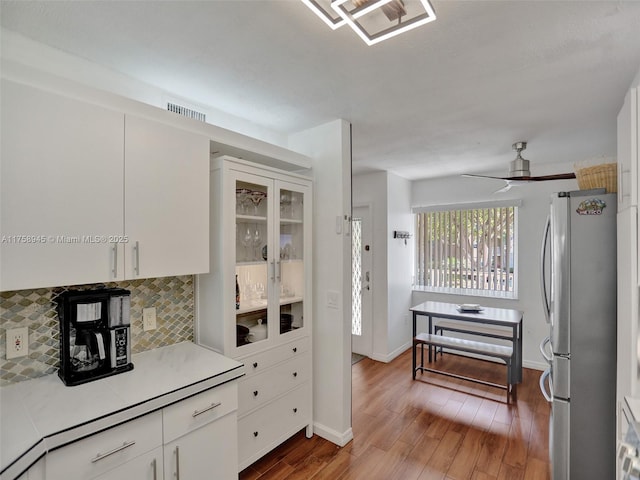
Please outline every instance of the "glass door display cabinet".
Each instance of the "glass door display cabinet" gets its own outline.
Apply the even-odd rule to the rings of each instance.
[[[211,241],[212,245],[210,274],[198,276],[198,341],[233,357],[242,356],[291,339],[310,334],[309,322],[311,315],[310,229],[311,207],[311,184],[309,178],[225,157],[213,160],[211,191]]]

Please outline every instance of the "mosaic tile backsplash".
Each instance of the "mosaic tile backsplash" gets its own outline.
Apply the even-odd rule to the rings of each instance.
[[[54,299],[65,290],[82,290],[106,287],[124,288],[131,291],[131,320],[132,354],[193,339],[194,313],[194,287],[193,276],[179,276],[67,287],[46,288],[42,289],[0,292],[0,361],[2,362],[0,376],[0,386],[6,385],[57,372],[59,361],[59,326]],[[29,356],[6,360],[6,330],[25,326],[29,328]],[[157,329],[144,333],[142,326],[142,308],[155,307],[157,316]]]

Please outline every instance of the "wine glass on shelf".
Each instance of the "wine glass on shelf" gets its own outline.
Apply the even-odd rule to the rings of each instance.
[[[251,190],[244,188],[236,188],[236,212],[242,214],[246,214],[247,202],[251,194]]]
[[[282,190],[280,197],[280,213],[282,218],[287,218],[290,214],[291,198],[289,192]]]
[[[299,207],[301,203],[300,193],[292,192],[291,195],[291,218],[294,219],[299,219]]]
[[[258,216],[259,212],[258,208],[263,199],[266,198],[266,193],[259,191],[253,191],[249,197],[250,201],[253,203],[254,209],[254,216]]]
[[[254,259],[259,259],[258,250],[261,244],[262,239],[261,236],[260,229],[259,231],[258,225],[256,225],[252,240],[254,249]]]
[[[248,224],[241,240],[242,244],[245,248],[246,259],[250,261],[250,250],[249,250],[253,243],[253,237],[251,231]]]

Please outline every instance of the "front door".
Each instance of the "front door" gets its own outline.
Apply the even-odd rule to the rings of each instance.
[[[373,279],[372,272],[372,243],[370,206],[353,208],[352,233],[352,352],[371,357],[373,332],[372,305]]]

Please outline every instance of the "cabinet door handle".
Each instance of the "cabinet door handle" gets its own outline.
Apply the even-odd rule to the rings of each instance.
[[[298,409],[297,408],[293,408],[293,412],[296,413],[297,413]]]
[[[139,268],[140,260],[140,252],[139,241],[135,241],[134,251],[135,263],[134,267],[134,271],[136,276],[139,276],[140,272]]]
[[[277,272],[276,277],[279,283],[281,280],[281,262],[279,261],[276,262]]]
[[[258,366],[258,362],[254,362],[253,364],[253,368],[257,368]]]
[[[258,437],[259,433],[258,431],[254,431],[253,433],[254,437]]]
[[[297,377],[298,373],[297,372],[293,372],[293,377]]]
[[[297,347],[293,347],[292,351],[294,352],[292,353],[296,353],[297,351]]]
[[[155,457],[151,463],[151,464],[153,475],[153,480],[157,480],[157,462]]]
[[[257,397],[259,393],[257,390],[253,392],[255,398],[256,397]]]
[[[118,243],[114,243],[112,248],[113,252],[113,264],[112,273],[114,278],[117,278],[118,272],[117,274],[118,258]]]
[[[194,418],[198,416],[221,405],[221,402],[216,402],[201,410],[195,410],[192,415]]]
[[[275,262],[274,260],[270,262],[271,269],[271,273],[270,277],[271,281],[275,281]]]
[[[91,462],[94,463],[99,461],[118,452],[135,445],[136,441],[132,441],[128,442],[124,442],[122,445],[115,448],[103,454],[98,453],[95,458],[92,459]]]
[[[176,446],[175,452],[176,454],[176,469],[175,474],[176,480],[179,480],[180,478],[180,467],[179,450],[179,446]]]

